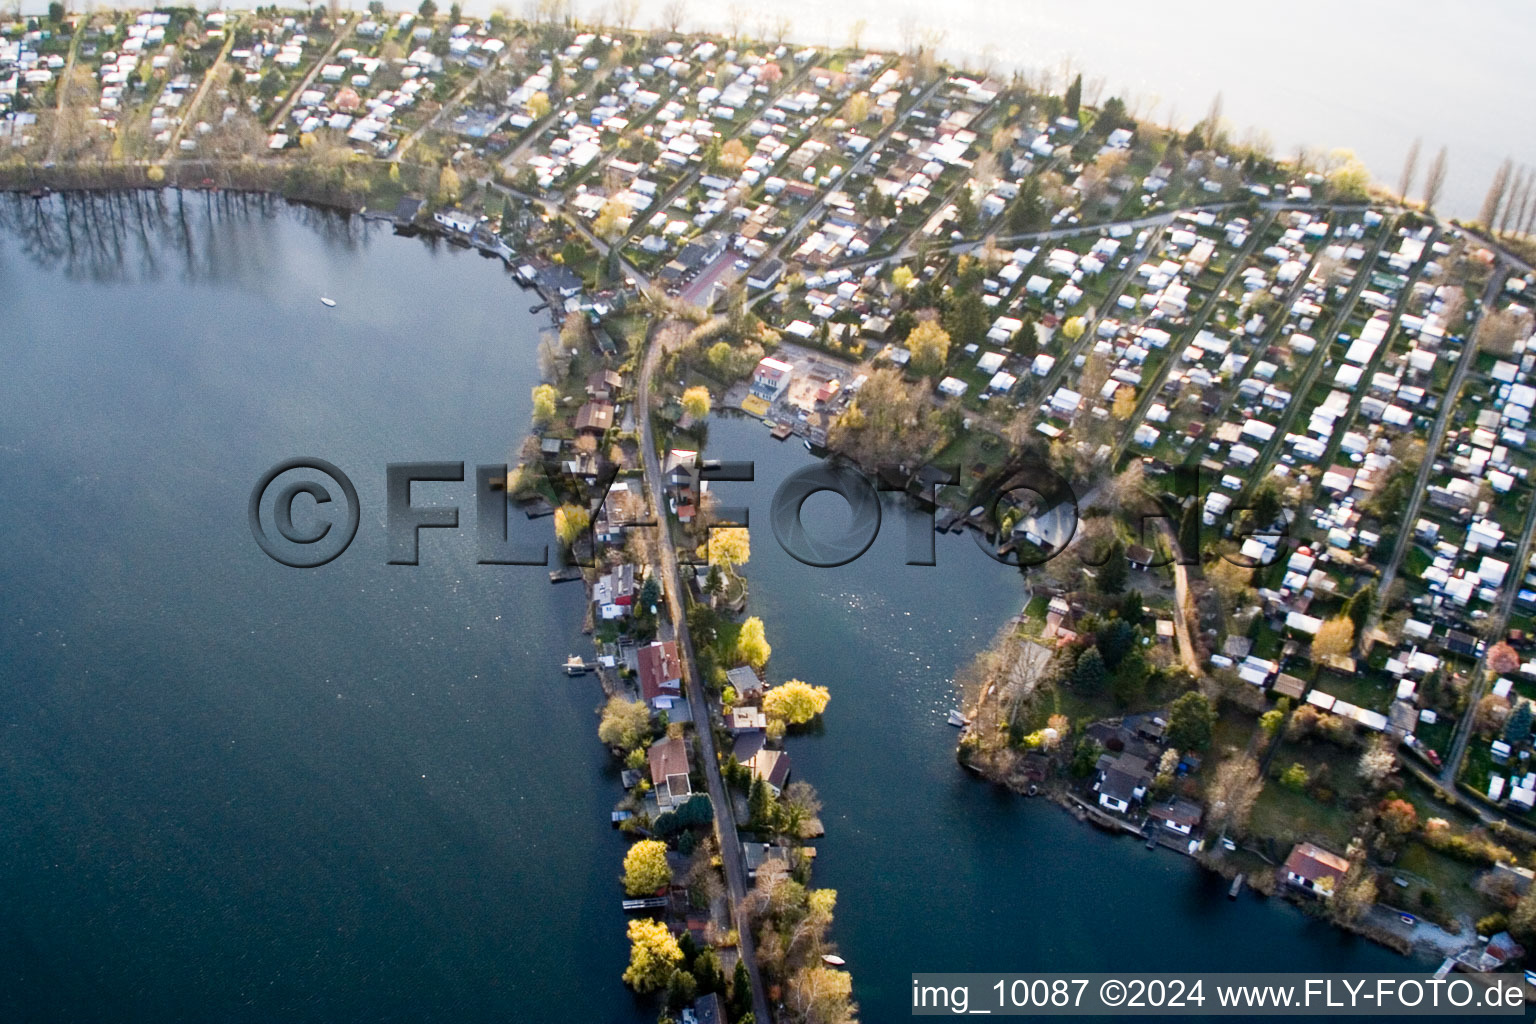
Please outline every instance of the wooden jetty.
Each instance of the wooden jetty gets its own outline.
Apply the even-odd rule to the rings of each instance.
[[[569,656],[563,665],[563,669],[568,676],[576,676],[584,674],[595,669],[595,664],[586,663],[580,656],[574,654]]]
[[[622,909],[627,912],[635,912],[654,909],[662,909],[668,906],[668,901],[664,896],[638,899],[626,899],[622,901]]]
[[[582,579],[582,571],[580,566],[568,566],[559,570],[550,572],[549,579],[552,584],[576,581]]]
[[[771,437],[776,440],[786,440],[793,432],[793,425],[787,422],[780,422],[773,427],[771,431]]]

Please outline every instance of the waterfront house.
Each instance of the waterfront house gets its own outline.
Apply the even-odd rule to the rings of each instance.
[[[1143,799],[1152,774],[1147,759],[1124,751],[1118,756],[1106,754],[1100,757],[1098,764],[1098,778],[1093,788],[1098,794],[1098,804],[1102,807],[1123,814],[1129,812],[1131,805]]]
[[[647,753],[647,757],[653,790],[659,807],[664,811],[685,803],[692,794],[689,776],[690,769],[686,743],[680,735],[652,744]]]
[[[764,685],[753,669],[747,666],[738,666],[727,671],[727,684],[736,691],[738,701],[755,701],[759,698]]]
[[[639,675],[643,700],[658,709],[668,709],[681,695],[681,669],[677,647],[674,641],[655,641],[641,648],[638,653]]]
[[[1349,870],[1349,862],[1342,856],[1328,851],[1309,842],[1303,842],[1294,847],[1283,866],[1286,882],[1293,886],[1323,897],[1331,896],[1339,882]]]
[[[767,725],[766,714],[758,706],[739,706],[731,708],[730,723],[729,727],[732,733],[738,736],[748,733],[765,732]]]
[[[787,784],[791,771],[790,757],[784,751],[764,747],[758,750],[743,762],[750,771],[754,779],[762,779],[768,787],[773,796],[777,798]]]
[[[1151,808],[1148,813],[1149,821],[1158,822],[1165,828],[1184,836],[1191,836],[1202,820],[1203,812],[1199,805],[1188,800],[1176,798],[1163,804],[1159,804]]]
[[[467,211],[455,208],[435,211],[433,215],[434,221],[440,226],[450,231],[465,235],[472,233],[478,223],[478,217]]]
[[[793,371],[792,365],[772,357],[763,357],[754,372],[750,387],[751,394],[765,402],[771,404],[779,398],[790,385]]]

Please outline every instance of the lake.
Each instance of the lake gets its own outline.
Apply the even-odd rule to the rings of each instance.
[[[497,261],[270,199],[147,194],[0,201],[0,289],[10,297],[0,341],[0,531],[7,553],[0,575],[0,883],[8,898],[0,945],[0,1018],[25,1021],[527,1020],[542,1012],[581,1022],[649,1021],[619,981],[626,954],[617,878],[625,843],[607,824],[618,789],[615,768],[595,737],[596,683],[564,678],[557,664],[584,646],[581,587],[549,585],[541,568],[476,566],[472,484],[418,484],[415,502],[459,505],[464,529],[423,531],[419,566],[386,565],[384,464],[413,459],[500,463],[526,430],[540,319]],[[815,784],[826,804],[816,883],[840,890],[834,935],[850,962],[867,1022],[905,1017],[910,973],[946,970],[1390,970],[1407,962],[1279,904],[1225,899],[1224,886],[1181,858],[1097,833],[1050,805],[1005,794],[956,768],[950,678],[1022,603],[1019,576],[984,557],[968,537],[939,537],[936,568],[902,566],[907,512],[892,504],[872,550],[841,570],[808,569],[776,545],[766,515],[777,482],[811,459],[797,441],[775,443],[756,421],[716,418],[708,452],[757,462],[756,483],[716,485],[752,511],[751,609],[767,621],[772,676],[829,685],[834,696],[821,733],[789,740],[798,776]],[[293,456],[321,456],[356,481],[362,522],[350,550],[319,570],[286,569],[257,550],[245,516],[251,486],[271,465]],[[810,520],[839,512],[815,498]],[[518,536],[548,531],[513,518]]]

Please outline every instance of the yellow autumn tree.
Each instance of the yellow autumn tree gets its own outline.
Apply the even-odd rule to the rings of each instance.
[[[1313,661],[1326,661],[1330,659],[1348,657],[1352,651],[1354,642],[1354,624],[1347,616],[1339,615],[1324,622],[1313,639],[1311,648]]]
[[[623,974],[623,980],[638,992],[650,992],[665,987],[685,959],[677,941],[664,922],[649,918],[641,918],[630,921],[627,932],[631,945],[630,962]]]
[[[711,405],[711,398],[709,390],[703,386],[694,386],[685,390],[681,398],[682,408],[695,420],[700,420],[709,415]]]
[[[710,529],[707,547],[707,559],[712,564],[719,565],[725,572],[733,572],[738,567],[747,563],[750,558],[750,540],[749,529],[745,527],[726,527]]]
[[[758,616],[751,616],[743,622],[737,641],[737,656],[756,669],[761,669],[771,657],[771,647],[766,640],[763,622]]]
[[[532,389],[533,415],[534,422],[541,426],[546,425],[552,421],[556,413],[556,404],[557,394],[554,388],[548,384],[541,384]]]
[[[1111,412],[1115,419],[1123,421],[1129,420],[1134,413],[1137,405],[1135,389],[1129,386],[1122,386],[1116,390]]]
[[[1075,316],[1066,320],[1062,325],[1062,334],[1070,341],[1075,341],[1080,338],[1086,329],[1086,323],[1083,317]]]
[[[437,188],[437,202],[446,204],[458,202],[463,187],[456,171],[449,165],[444,165],[439,174]]]
[[[735,172],[741,171],[750,157],[750,153],[744,143],[737,139],[731,139],[722,145],[719,156],[719,166],[723,169]]]
[[[914,370],[923,374],[933,374],[942,369],[947,359],[951,340],[947,331],[935,320],[926,320],[917,324],[907,338],[907,346],[911,354],[911,364]]]
[[[908,267],[904,265],[896,268],[892,273],[892,287],[900,293],[910,288],[914,279],[914,272]]]
[[[804,724],[823,712],[831,699],[827,687],[813,686],[800,680],[792,679],[767,691],[763,699],[763,710],[767,716],[795,725]]]
[[[586,509],[570,504],[565,504],[557,508],[554,515],[555,532],[561,543],[570,548],[583,536],[590,524],[590,516]]]
[[[536,120],[544,118],[550,111],[551,107],[550,100],[547,94],[541,91],[534,94],[528,101],[528,109],[531,116]]]
[[[626,893],[632,897],[652,895],[671,882],[672,874],[667,859],[667,843],[656,840],[643,840],[632,845],[624,857],[624,885]]]
[[[619,233],[622,219],[628,212],[627,205],[616,199],[608,199],[602,206],[593,222],[593,232],[605,240],[613,240]]]

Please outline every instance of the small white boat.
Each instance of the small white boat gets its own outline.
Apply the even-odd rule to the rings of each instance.
[[[832,954],[824,954],[821,959],[827,964],[840,967],[846,965],[846,960],[838,955]]]
[[[970,724],[969,719],[961,712],[957,709],[951,709],[947,719],[949,725],[962,728]]]
[[[320,300],[322,304],[328,307],[334,307],[338,304],[334,300],[328,297],[322,296]]]

